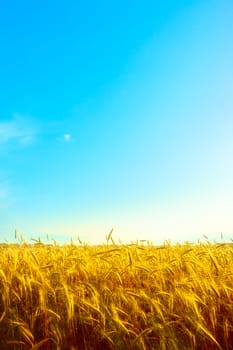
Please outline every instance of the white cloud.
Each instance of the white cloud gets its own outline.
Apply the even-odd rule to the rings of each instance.
[[[60,137],[57,138],[57,141],[62,142],[71,142],[73,139],[71,134],[70,133],[66,133],[64,134]]]
[[[0,187],[0,199],[1,199],[5,198],[7,193],[6,189]]]
[[[65,134],[64,134],[63,138],[65,139],[63,140],[67,142],[71,140],[71,134],[67,133]]]
[[[14,141],[21,145],[27,145],[31,143],[32,143],[36,136],[37,132],[35,122],[32,118],[27,116],[23,116],[17,113],[13,113],[13,117],[11,120],[3,121],[0,122],[0,144],[8,143]]]
[[[3,147],[10,145],[14,147],[17,146],[25,147],[31,144],[40,136],[40,140],[43,139],[49,139],[54,140],[54,138],[58,141],[64,143],[69,143],[74,141],[72,133],[61,131],[65,129],[61,122],[57,121],[44,121],[26,115],[22,115],[18,113],[14,113],[11,119],[5,120],[0,120],[0,152],[5,151],[7,147]],[[60,133],[59,137],[54,136]]]
[[[8,187],[6,183],[0,183],[0,209],[2,209],[7,208],[9,203],[8,202],[8,198],[9,200],[8,196],[9,192],[8,194]]]

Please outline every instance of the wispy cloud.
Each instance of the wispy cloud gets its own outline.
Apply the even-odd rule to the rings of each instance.
[[[4,182],[0,182],[0,209],[2,209],[8,207],[8,198],[9,200],[8,196],[9,192],[8,194],[8,185]]]
[[[72,135],[69,133],[64,133],[63,135],[57,138],[57,141],[61,142],[65,142],[67,143],[72,141],[73,139]]]
[[[65,133],[63,137],[64,141],[68,142],[71,141],[72,137],[71,138],[71,134],[67,133],[66,134]]]
[[[31,117],[27,116],[23,116],[17,113],[14,113],[12,119],[10,120],[1,121],[0,124],[0,144],[2,144],[12,142],[17,142],[17,144],[24,146],[29,144],[33,142],[34,141],[38,131],[36,125],[35,121]]]
[[[6,197],[7,191],[7,190],[3,188],[2,189],[0,185],[0,200]]]
[[[6,150],[6,145],[21,147],[25,147],[37,141],[43,142],[44,140],[52,142],[56,141],[64,143],[69,143],[74,141],[73,135],[67,131],[65,123],[61,121],[57,120],[45,120],[17,113],[14,113],[11,119],[0,121],[0,151]]]

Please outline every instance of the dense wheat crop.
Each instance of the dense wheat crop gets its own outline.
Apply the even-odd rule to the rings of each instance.
[[[177,349],[220,349],[229,350],[233,348],[233,246],[229,244],[166,245],[159,247],[138,244],[124,245],[107,244],[102,246],[74,245],[47,245],[39,243],[32,245],[24,243],[19,245],[0,245],[0,349],[18,350],[41,349],[51,350],[56,349],[104,350],[117,349],[128,350]]]

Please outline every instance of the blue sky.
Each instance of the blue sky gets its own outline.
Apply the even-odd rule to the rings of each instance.
[[[226,241],[233,237],[233,64],[233,20],[233,4],[231,0],[135,1],[61,1],[55,0],[23,1],[8,0],[0,4],[0,180],[0,240],[13,240],[15,228],[27,238],[49,235],[61,242],[77,236],[90,243],[103,242],[109,231],[114,227],[114,238],[128,242],[143,238],[158,243],[168,239],[172,241],[196,241],[204,234],[212,240],[220,240],[221,231]]]

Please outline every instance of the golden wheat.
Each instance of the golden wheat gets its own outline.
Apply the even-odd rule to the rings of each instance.
[[[160,349],[169,350],[182,349],[186,350],[203,349],[233,349],[233,246],[229,244],[188,244],[171,246],[168,242],[159,248],[149,244],[116,245],[110,234],[107,238],[107,244],[100,246],[89,246],[80,242],[78,246],[73,244],[61,246],[43,244],[40,240],[31,245],[24,242],[18,245],[0,245],[0,350],[34,350],[38,349],[53,350],[85,350],[112,349],[147,350]]]

